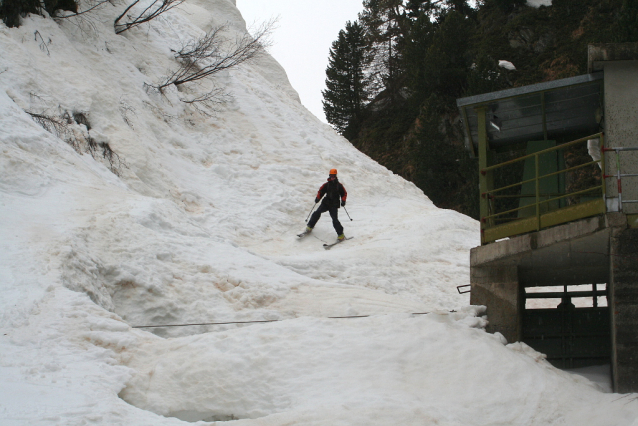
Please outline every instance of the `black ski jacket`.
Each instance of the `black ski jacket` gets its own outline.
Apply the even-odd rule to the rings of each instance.
[[[317,194],[315,201],[318,202],[325,194],[325,197],[321,203],[331,207],[340,207],[341,202],[345,202],[347,198],[347,192],[344,186],[339,182],[337,178],[328,178],[328,181],[321,186]]]

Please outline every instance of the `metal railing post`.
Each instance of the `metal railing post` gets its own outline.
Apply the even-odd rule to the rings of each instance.
[[[534,157],[535,161],[535,190],[536,210],[537,226],[537,230],[541,230],[540,207],[540,193],[539,170],[540,167],[539,162],[539,156],[537,153]]]
[[[606,166],[605,151],[604,134],[600,133],[600,141],[601,161],[600,159],[601,173],[602,195],[605,206],[605,212],[607,212],[606,191],[606,182],[605,178]]]
[[[488,154],[489,150],[486,123],[486,107],[481,107],[476,109],[478,121],[478,137],[479,145],[478,149],[479,163],[479,180],[480,212],[481,244],[484,244],[484,231],[487,226],[487,221],[486,217],[490,215],[489,208],[489,196],[488,191],[492,188],[489,188],[489,180],[488,173],[484,170],[488,165]]]
[[[607,212],[606,199],[608,192],[605,185],[605,178],[618,178],[620,197],[622,197],[621,178],[627,176],[638,176],[619,173],[609,176],[605,176],[606,164],[606,151],[617,151],[616,163],[620,171],[619,151],[632,150],[638,151],[638,148],[605,148],[605,140],[602,132],[500,163],[491,165],[494,161],[490,159],[490,151],[485,122],[479,129],[479,176],[481,203],[481,243],[486,244],[504,236],[516,235],[521,232],[540,231],[545,226],[549,226],[591,215]],[[600,139],[601,149],[601,158],[552,172],[545,172],[539,156],[584,143],[593,138]],[[540,179],[548,179],[568,173],[573,173],[580,169],[586,173],[586,167],[593,168],[600,166],[603,178],[600,185],[593,185],[589,183],[585,189],[573,188],[566,192],[560,191],[555,193],[550,190],[541,193]],[[527,160],[531,161],[533,157],[534,174],[520,181],[497,188],[493,184],[493,171]],[[494,204],[498,199],[524,197],[532,202],[515,208],[508,208],[499,212]],[[583,208],[578,207],[558,213],[563,208],[552,208],[554,203],[567,198],[574,204],[584,203]],[[508,194],[502,192],[523,185],[533,185],[533,193]],[[487,111],[476,108],[479,122],[487,120]],[[602,200],[595,195],[586,195],[595,192],[602,195]],[[627,200],[622,203],[634,202],[638,204],[638,200]],[[583,195],[586,201],[580,201]],[[535,211],[531,211],[533,202]],[[504,227],[499,227],[503,223],[507,223]],[[519,213],[525,209],[524,215]],[[517,220],[515,212],[519,212]]]

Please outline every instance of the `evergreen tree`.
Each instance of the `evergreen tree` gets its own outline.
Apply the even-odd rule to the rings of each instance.
[[[329,123],[334,126],[339,133],[350,139],[355,136],[363,119],[364,108],[368,100],[368,90],[369,82],[365,75],[365,71],[370,62],[370,58],[366,42],[364,30],[357,21],[353,23],[347,21],[345,31],[341,29],[337,40],[333,42],[329,54],[329,64],[326,70],[326,90],[322,91],[324,112]]]
[[[30,14],[38,14],[42,15],[44,10],[52,16],[59,10],[64,10],[73,12],[77,12],[78,5],[75,0],[0,0],[0,19],[9,27],[19,27],[23,18]]]
[[[439,12],[438,7],[431,8],[420,6],[424,2],[414,1],[415,9],[410,12],[411,22],[409,33],[405,40],[403,61],[403,65],[405,69],[406,77],[405,83],[408,88],[410,95],[412,106],[418,110],[420,103],[431,94],[427,89],[427,81],[428,77],[423,62],[432,44],[434,35],[438,26],[431,18],[435,14]]]
[[[456,97],[462,96],[467,85],[467,77],[471,64],[471,39],[473,32],[474,22],[452,8],[448,8],[440,17],[440,22],[431,22],[427,14],[423,13],[412,25],[410,38],[406,43],[405,67],[407,72],[407,79],[406,83],[412,98],[413,104],[417,107],[422,102],[433,94],[437,94],[439,100],[444,102],[453,109]]]
[[[616,30],[616,40],[619,42],[634,42],[638,41],[638,0],[624,0],[621,11]]]
[[[370,69],[371,89],[375,95],[385,91],[391,101],[395,100],[401,88],[401,81],[403,73],[401,54],[402,43],[409,26],[408,11],[405,7],[402,0],[363,0],[364,11],[359,14],[359,18],[366,30],[368,37],[368,43],[373,56]]]
[[[19,27],[21,23],[21,18],[31,13],[33,14],[37,14],[41,13],[42,8],[39,0],[0,0],[0,19],[9,27]]]

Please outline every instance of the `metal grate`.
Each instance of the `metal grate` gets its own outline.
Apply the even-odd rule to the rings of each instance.
[[[558,368],[577,368],[610,363],[611,349],[610,316],[609,307],[598,306],[598,297],[607,296],[608,290],[599,290],[595,283],[590,291],[571,291],[565,286],[563,292],[543,292],[539,293],[525,292],[525,299],[539,299],[556,298],[562,301],[555,309],[525,309],[523,315],[523,342],[540,352],[546,354],[548,361]],[[574,306],[571,298],[592,297],[593,301],[593,307],[580,308]]]

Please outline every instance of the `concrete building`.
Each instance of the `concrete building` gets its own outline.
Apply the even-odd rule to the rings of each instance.
[[[638,385],[638,44],[589,45],[589,73],[581,76],[459,99],[457,103],[464,121],[467,149],[479,159],[481,206],[481,246],[471,250],[471,304],[487,305],[488,331],[502,333],[509,342],[521,341],[546,354],[549,361],[560,368],[575,368],[601,364],[610,366],[614,392],[637,392]]]

